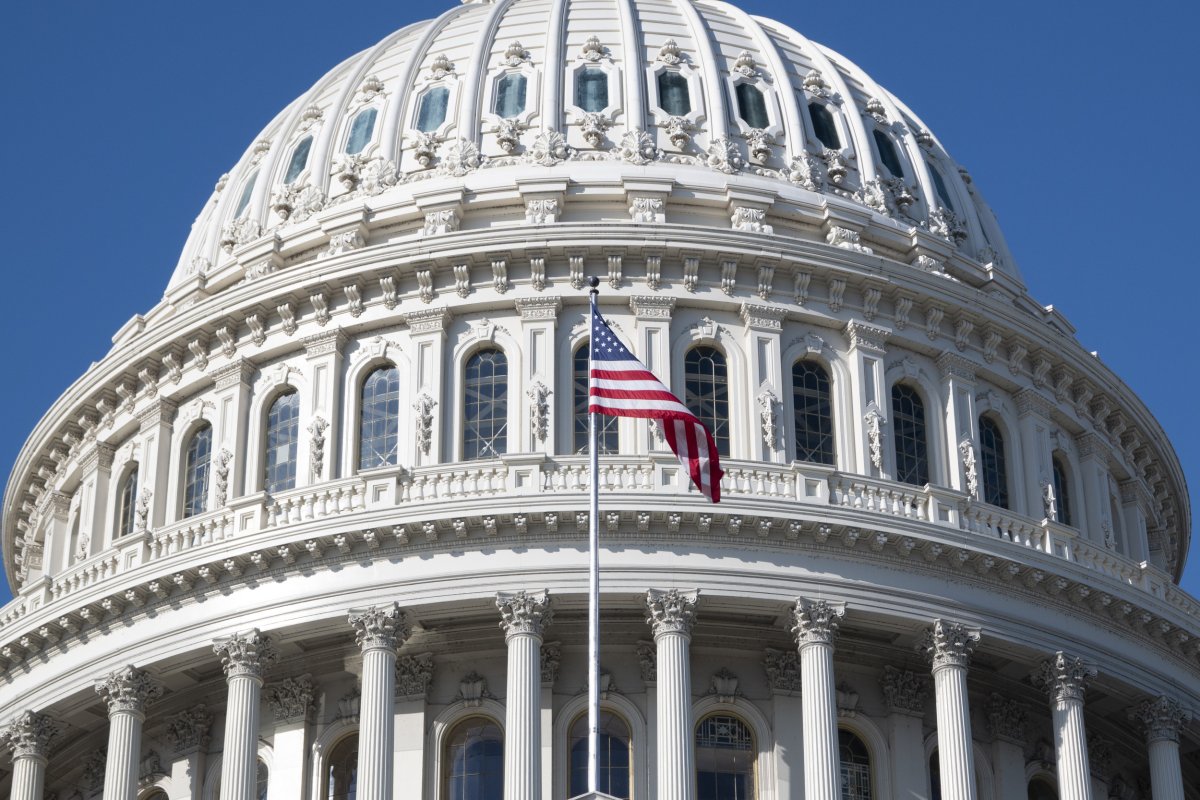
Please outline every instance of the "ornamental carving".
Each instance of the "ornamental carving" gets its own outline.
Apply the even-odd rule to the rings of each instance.
[[[994,737],[1020,744],[1024,744],[1026,737],[1027,713],[1022,705],[997,693],[992,693],[989,698],[986,707],[986,712],[989,730]]]
[[[648,197],[640,197],[634,196],[631,200],[629,211],[633,223],[646,223],[665,222],[665,202],[662,198]]]
[[[460,225],[460,215],[457,209],[451,208],[432,211],[425,214],[425,220],[422,232],[422,236],[432,236],[456,232]]]
[[[633,128],[626,132],[620,141],[617,152],[620,158],[628,163],[641,166],[651,163],[661,157],[661,153],[656,147],[653,139],[648,133],[637,128]]]
[[[1043,661],[1033,676],[1034,685],[1044,690],[1052,702],[1063,703],[1070,701],[1082,702],[1089,682],[1096,674],[1096,670],[1086,664],[1079,658],[1073,658],[1059,650],[1052,658]]]
[[[455,74],[455,66],[444,52],[434,57],[430,67],[430,78],[435,81],[444,79],[448,76]]]
[[[165,690],[148,672],[127,666],[116,670],[95,684],[95,691],[105,701],[110,715],[119,712],[144,713],[146,705],[160,698]]]
[[[180,712],[169,719],[166,725],[166,738],[177,754],[206,748],[209,741],[209,732],[214,720],[213,716],[207,709],[206,705],[202,703]]]
[[[545,643],[540,650],[540,670],[541,682],[545,685],[553,685],[557,678],[561,663],[561,645],[557,642]]]
[[[966,668],[976,645],[982,636],[979,629],[960,624],[937,619],[931,628],[926,630],[922,642],[918,647],[935,670],[944,667],[953,667]]]
[[[256,628],[246,632],[219,639],[214,642],[214,651],[220,659],[227,679],[244,676],[261,679],[265,670],[277,662],[278,656],[272,641]]]
[[[783,651],[772,649],[766,649],[763,662],[763,666],[772,690],[781,693],[799,695],[802,690],[802,684],[798,652],[793,650]]]
[[[727,174],[733,174],[737,172],[743,167],[744,163],[735,143],[727,138],[717,138],[710,143],[705,156],[705,164],[712,169]]]
[[[479,707],[483,698],[492,696],[488,690],[486,679],[473,671],[462,678],[459,684],[459,691],[455,699],[470,707]]]
[[[153,492],[148,486],[143,486],[138,489],[138,499],[135,511],[135,532],[144,533],[148,530],[149,517]]]
[[[425,697],[432,681],[434,667],[432,652],[413,655],[401,655],[397,657],[395,672],[395,693],[398,698],[416,699]]]
[[[952,211],[943,207],[938,207],[930,213],[928,221],[929,230],[936,235],[951,242],[956,246],[960,246],[967,238],[967,230],[964,222]]]
[[[870,248],[861,244],[861,236],[859,232],[842,226],[831,225],[826,236],[827,243],[835,247],[860,253],[869,254],[873,252]]]
[[[556,223],[560,208],[559,200],[555,198],[535,198],[526,200],[525,205],[526,209],[525,216],[526,223],[530,225],[543,225]]]
[[[827,177],[830,182],[836,185],[840,185],[848,174],[849,170],[849,166],[844,156],[837,150],[827,148],[822,151],[821,156],[825,163]]]
[[[695,621],[695,608],[700,590],[682,591],[673,588],[666,590],[649,589],[646,598],[648,616],[646,620],[652,627],[655,637],[670,633],[679,633],[689,636]]]
[[[355,630],[355,640],[362,650],[385,649],[394,651],[406,641],[411,633],[411,623],[407,614],[395,602],[388,606],[376,606],[350,611],[348,621]]]
[[[773,234],[773,226],[766,224],[766,210],[740,206],[734,208],[731,216],[732,228],[737,230],[769,234]]]
[[[781,402],[768,387],[762,390],[758,396],[760,427],[763,441],[769,450],[773,451],[777,450],[782,438],[782,428],[779,421],[781,410]]]
[[[738,676],[727,668],[723,668],[716,673],[712,675],[709,694],[717,696],[719,702],[729,704],[734,703],[741,692],[739,690],[739,681]]]
[[[908,670],[903,670],[885,665],[880,683],[881,689],[890,712],[918,716],[924,715],[929,695],[930,683],[928,676]]]
[[[438,170],[439,174],[455,177],[462,177],[478,168],[482,162],[477,146],[471,141],[460,138],[444,141],[439,148],[439,159]]]
[[[428,392],[421,390],[413,404],[413,408],[416,413],[416,435],[418,447],[421,453],[426,455],[430,453],[432,441],[433,415],[433,410],[437,403]]]
[[[228,497],[228,489],[230,465],[234,455],[223,447],[217,455],[214,471],[215,475],[215,505],[218,509],[224,506]]]
[[[502,62],[504,66],[511,67],[519,67],[526,62],[530,60],[530,56],[528,52],[519,41],[514,41],[507,46]]]
[[[313,708],[315,689],[310,676],[306,674],[293,678],[288,678],[267,688],[263,694],[272,708],[276,722],[285,722],[307,720]]]
[[[431,168],[435,159],[440,139],[436,134],[428,132],[410,132],[410,139],[413,144],[413,156],[423,169]]]
[[[25,757],[36,757],[45,758],[48,754],[49,743],[60,733],[59,725],[48,715],[25,711],[16,717],[0,734],[0,744],[9,751],[13,760]]]
[[[734,73],[747,77],[759,77],[759,72],[756,61],[751,53],[747,51],[742,51],[738,56],[732,68]]]
[[[98,791],[103,787],[107,757],[107,752],[104,747],[91,752],[84,758],[82,771],[80,780],[84,787],[92,791]]]
[[[680,47],[674,39],[667,39],[661,47],[657,59],[659,62],[671,65],[678,65],[685,59]]]
[[[1144,701],[1129,712],[1129,718],[1143,726],[1149,743],[1160,741],[1178,742],[1180,728],[1191,720],[1192,714],[1188,711],[1176,700],[1164,696],[1158,698]]]
[[[784,176],[787,180],[796,185],[811,191],[820,191],[824,188],[825,182],[823,171],[823,162],[810,154],[803,154],[793,158],[789,165],[784,171]]]
[[[530,635],[540,637],[545,626],[551,623],[553,615],[550,596],[546,591],[530,593],[523,590],[513,593],[501,592],[496,594],[496,604],[502,617],[500,625],[505,631],[506,638],[518,635]]]
[[[322,257],[331,257],[340,255],[360,249],[365,246],[365,240],[360,230],[355,229],[348,231],[343,231],[330,235],[328,243]]]
[[[235,248],[249,243],[259,238],[262,233],[261,224],[256,220],[246,217],[241,217],[227,223],[221,230],[219,245],[226,253],[231,253]]]
[[[302,222],[321,210],[325,204],[325,195],[321,190],[308,184],[299,185],[295,184],[278,185],[272,193],[270,200],[270,207],[283,221]]]
[[[318,480],[322,477],[324,464],[326,439],[326,431],[329,424],[323,417],[316,416],[307,428],[310,435],[310,466],[313,477]]]
[[[811,600],[799,597],[792,612],[792,622],[790,629],[800,647],[812,644],[832,645],[839,628],[841,618],[844,617],[846,606],[844,602],[831,602],[824,600]]]
[[[653,642],[639,641],[635,650],[638,660],[641,677],[644,683],[653,685],[657,680],[657,649]]]
[[[673,147],[679,150],[683,150],[690,142],[692,138],[693,126],[690,120],[685,117],[679,116],[674,116],[669,118],[663,126]]]
[[[551,391],[542,381],[535,381],[531,387],[525,393],[530,399],[530,407],[531,429],[535,439],[539,442],[545,442],[549,432],[550,402]]]
[[[598,62],[606,58],[607,54],[606,49],[597,36],[591,35],[584,44],[581,50],[581,58],[591,62]]]
[[[771,145],[774,144],[774,138],[769,132],[763,129],[751,129],[746,135],[748,145],[751,159],[757,163],[762,164],[766,162],[770,157],[771,153]]]
[[[552,167],[568,159],[571,155],[571,151],[563,134],[557,131],[542,131],[535,139],[528,152],[529,160],[536,164],[547,167]]]
[[[958,446],[963,468],[968,494],[973,498],[977,497],[978,485],[978,479],[975,444],[969,436],[964,436]]]
[[[591,146],[595,148],[601,147],[606,137],[606,132],[610,125],[608,118],[599,112],[589,112],[584,115],[580,124],[581,132],[585,141]]]
[[[495,128],[497,145],[506,153],[513,154],[519,146],[521,132],[525,127],[517,118],[504,118],[497,123]]]
[[[866,428],[870,458],[872,464],[877,471],[883,469],[882,426],[884,419],[878,407],[872,402],[868,407],[867,413],[863,416]]]
[[[814,96],[824,97],[828,95],[828,91],[827,84],[820,70],[812,69],[805,76],[803,80],[804,89]]]

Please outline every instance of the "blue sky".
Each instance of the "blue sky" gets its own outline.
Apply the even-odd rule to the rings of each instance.
[[[1193,507],[1200,501],[1200,438],[1196,423],[1196,299],[1200,296],[1194,230],[1200,223],[1196,146],[1200,104],[1194,101],[1200,62],[1192,37],[1200,21],[1193,4],[1155,0],[1139,3],[958,2],[805,4],[772,0],[741,0],[743,9],[782,20],[855,61],[915,110],[973,176],[996,212],[1035,299],[1061,309],[1078,329],[1078,337],[1143,398],[1171,438],[1190,480]],[[0,477],[6,476],[25,437],[56,397],[107,349],[113,331],[160,299],[192,221],[216,183],[273,115],[336,63],[411,21],[440,12],[458,0],[377,2],[339,8],[314,0],[182,3],[44,0],[0,6],[0,156],[5,185],[0,196],[0,270],[9,293],[0,316],[0,345],[6,379],[0,398]],[[1200,595],[1199,554],[1184,576],[1188,591]]]

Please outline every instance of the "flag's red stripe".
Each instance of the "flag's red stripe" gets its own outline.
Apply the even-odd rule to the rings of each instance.
[[[600,380],[636,380],[653,381],[661,384],[657,376],[648,371],[628,370],[606,370],[594,367],[589,372],[590,378]]]
[[[671,393],[667,391],[616,389],[609,389],[594,387],[589,390],[589,397],[631,400],[653,400],[678,403],[678,399]]]

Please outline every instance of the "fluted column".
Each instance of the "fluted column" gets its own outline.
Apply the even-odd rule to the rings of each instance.
[[[11,800],[42,800],[43,796],[49,742],[59,733],[58,726],[49,716],[26,711],[13,720],[0,734],[0,741],[11,754],[13,767],[10,795]]]
[[[1130,718],[1144,726],[1147,738],[1153,800],[1184,800],[1184,796],[1179,750],[1179,734],[1181,726],[1191,720],[1191,714],[1176,701],[1167,697],[1160,697],[1142,703],[1130,712]]]
[[[795,635],[799,652],[803,702],[804,794],[805,800],[840,800],[841,796],[835,685],[833,662],[833,642],[845,611],[845,603],[799,598],[793,611],[791,632]]]
[[[690,638],[694,620],[698,591],[682,592],[676,589],[662,590],[650,589],[647,595],[648,624],[652,626],[656,648],[657,698],[657,800],[692,800],[695,789],[693,722],[691,708]]]
[[[106,760],[103,796],[106,800],[135,800],[141,753],[141,741],[146,705],[162,695],[164,689],[146,672],[127,665],[113,672],[95,685],[95,690],[108,706],[110,724]]]
[[[256,800],[257,768],[257,742],[260,725],[260,706],[264,671],[279,658],[271,641],[256,628],[248,632],[217,640],[214,644],[214,650],[221,659],[228,685],[224,739],[221,769],[221,800]]]
[[[1042,662],[1034,680],[1048,693],[1052,712],[1055,743],[1059,800],[1092,800],[1091,779],[1088,760],[1083,702],[1087,684],[1096,672],[1077,658],[1071,658],[1059,650],[1052,659]]]
[[[406,613],[394,602],[390,607],[373,607],[349,612],[349,621],[355,630],[356,641],[362,650],[363,660],[360,713],[357,783],[357,797],[361,800],[386,800],[392,797],[394,728],[393,728],[396,652],[412,632]]]
[[[541,672],[541,649],[544,627],[553,620],[548,592],[530,593],[520,591],[513,593],[497,593],[496,600],[508,649],[507,676],[504,788],[504,800],[539,800],[542,796],[540,702]]]
[[[971,655],[981,632],[966,626],[937,619],[927,632],[921,647],[932,666],[935,695],[938,741],[939,773],[943,800],[974,800],[976,792],[972,737],[966,675]]]

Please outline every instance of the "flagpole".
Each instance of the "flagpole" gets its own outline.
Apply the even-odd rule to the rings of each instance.
[[[588,792],[594,794],[598,791],[599,719],[599,480],[599,452],[598,441],[599,413],[589,411],[589,456],[590,478],[589,549],[589,649],[588,742]],[[589,321],[589,376],[591,375],[592,337],[595,304],[598,297],[599,278],[591,277],[589,281],[590,286]]]

